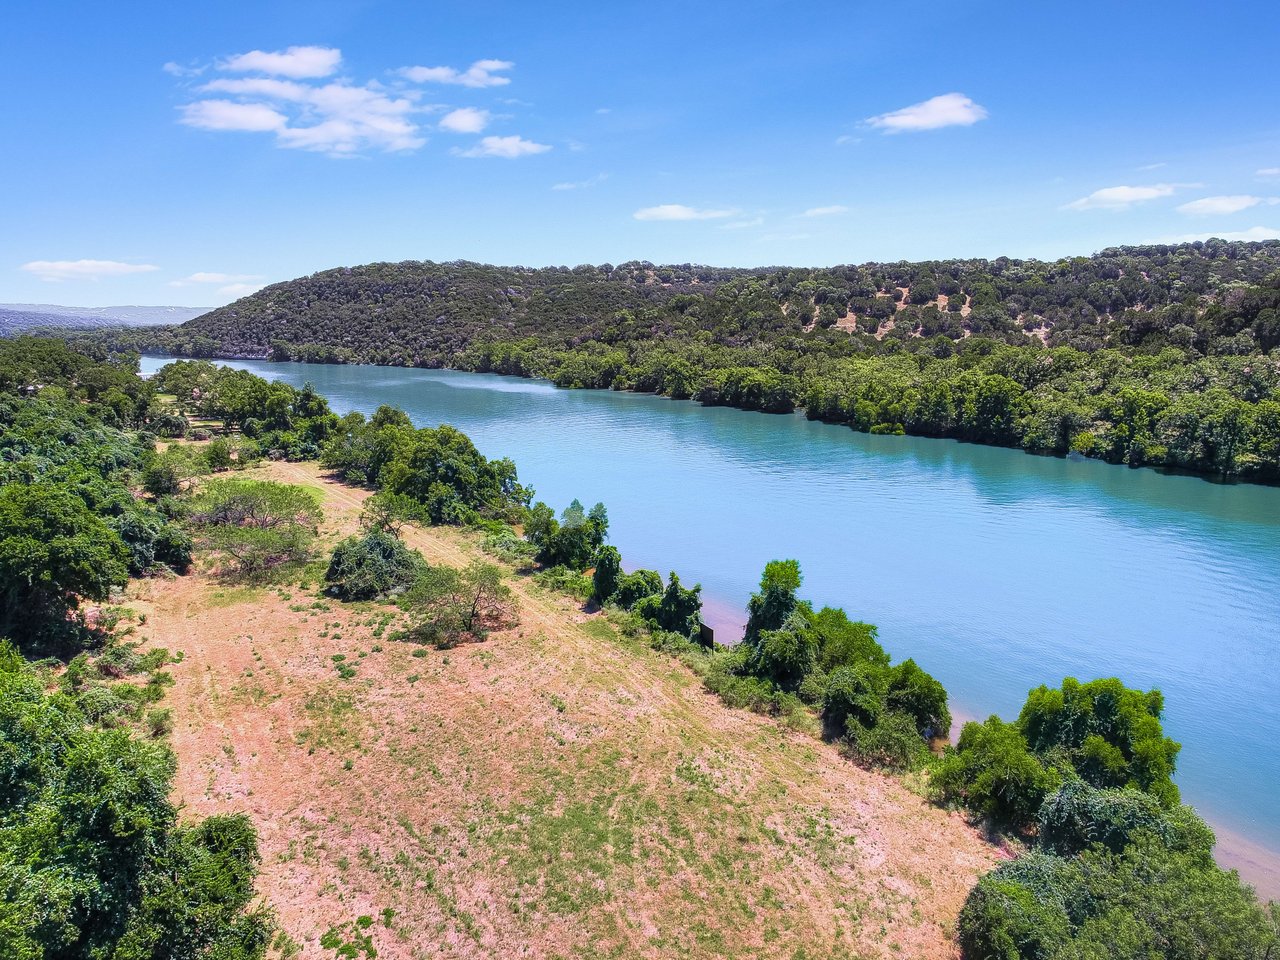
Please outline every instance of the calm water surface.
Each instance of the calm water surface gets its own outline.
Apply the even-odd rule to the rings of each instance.
[[[1275,802],[1280,767],[1280,488],[1215,483],[1089,462],[1033,457],[1022,452],[922,438],[871,436],[793,416],[771,416],[609,391],[561,391],[544,382],[484,375],[378,367],[237,362],[235,366],[298,386],[310,380],[339,413],[391,404],[405,409],[418,425],[453,424],[471,436],[484,454],[514,458],[522,480],[559,511],[572,497],[608,505],[611,537],[629,568],[677,569],[685,582],[702,582],[708,620],[722,639],[742,627],[745,603],[768,559],[794,556],[804,568],[804,596],[879,625],[881,642],[897,660],[911,655],[944,683],[962,715],[1014,717],[1030,687],[1071,677],[1121,676],[1130,685],[1161,688],[1167,697],[1166,730],[1184,744],[1177,779],[1185,798],[1221,829],[1258,846],[1232,862],[1270,895],[1280,896],[1280,809]],[[147,358],[144,373],[166,361]]]

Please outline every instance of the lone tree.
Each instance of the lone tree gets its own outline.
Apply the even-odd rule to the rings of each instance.
[[[477,561],[463,569],[441,566],[428,566],[401,599],[401,605],[412,621],[410,633],[443,647],[450,647],[468,639],[483,640],[490,631],[511,626],[515,621],[515,609],[510,588],[504,583],[501,569],[495,565]]]
[[[322,513],[315,495],[302,487],[266,481],[230,479],[211,482],[194,500],[191,517],[200,534],[203,546],[224,552],[235,560],[239,575],[251,578],[262,575],[273,568],[307,559]]]
[[[593,575],[593,590],[592,599],[598,604],[602,605],[612,599],[617,592],[621,573],[621,559],[619,551],[614,546],[604,546],[599,551],[595,559],[595,567]]]

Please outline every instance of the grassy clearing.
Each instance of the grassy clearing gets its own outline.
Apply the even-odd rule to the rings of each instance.
[[[899,784],[848,765],[829,747],[789,731],[773,720],[725,708],[687,667],[605,616],[584,614],[580,603],[522,577],[513,579],[521,624],[482,643],[441,651],[396,641],[399,616],[392,607],[345,605],[316,596],[316,580],[234,591],[199,573],[139,598],[156,643],[187,651],[166,704],[174,710],[179,796],[197,816],[226,808],[249,809],[262,826],[262,892],[279,912],[285,937],[278,955],[331,957],[347,946],[394,958],[486,957],[952,957],[950,930],[967,889],[991,861],[991,852],[960,820],[929,807]],[[324,490],[327,540],[353,528],[363,493],[325,482],[307,465],[271,464],[262,473],[285,482],[309,482]],[[455,529],[409,530],[406,538],[432,562],[462,566],[479,554],[478,537]]]

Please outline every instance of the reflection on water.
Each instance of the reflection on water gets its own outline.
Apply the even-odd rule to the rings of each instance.
[[[442,371],[246,362],[236,365],[295,384],[312,381],[338,412],[399,405],[421,426],[448,421],[469,434],[485,454],[515,459],[523,481],[558,509],[574,497],[607,503],[612,537],[629,567],[678,568],[683,580],[703,583],[710,621],[720,637],[742,626],[744,604],[767,559],[795,556],[804,567],[806,595],[879,625],[882,642],[895,657],[913,656],[942,680],[964,713],[1015,715],[1029,687],[1063,678],[1119,675],[1132,685],[1160,687],[1167,696],[1167,728],[1184,746],[1177,778],[1186,798],[1218,823],[1280,857],[1280,820],[1269,793],[1280,779],[1280,644],[1280,488],[1223,484],[1084,461],[1034,457],[1015,451],[912,437],[874,437],[792,416],[770,416],[608,391],[561,391],[544,382]]]

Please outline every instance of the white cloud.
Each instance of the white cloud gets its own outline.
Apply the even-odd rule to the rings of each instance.
[[[734,221],[721,225],[721,229],[732,230],[746,229],[758,226],[763,225],[765,221],[763,217],[757,217],[750,219]]]
[[[1262,178],[1269,178],[1280,177],[1280,167],[1271,167],[1267,168],[1261,168],[1256,171],[1255,175]]]
[[[1156,184],[1148,186],[1119,186],[1103,188],[1066,205],[1066,209],[1084,210],[1089,209],[1125,209],[1134,204],[1170,196],[1177,190],[1179,185],[1173,184]]]
[[[181,108],[181,123],[207,130],[262,132],[283,129],[287,121],[285,115],[264,104],[235,102],[223,99],[210,99],[188,104]]]
[[[439,123],[439,127],[443,130],[458,133],[479,133],[489,124],[491,117],[487,110],[466,107],[453,110],[444,116]]]
[[[33,261],[23,264],[19,269],[33,274],[46,281],[57,281],[77,279],[96,280],[105,277],[112,277],[158,271],[160,267],[149,264],[132,264],[124,262],[105,260],[82,259],[73,261]]]
[[[497,157],[510,159],[530,155],[543,153],[552,149],[550,145],[537,143],[516,135],[509,136],[486,136],[475,146],[466,150],[454,150],[457,155],[465,157]]]
[[[436,67],[414,66],[402,68],[398,74],[414,83],[438,83],[458,85],[475,88],[483,88],[508,85],[510,81],[509,77],[494,75],[509,71],[515,67],[514,62],[492,59],[478,60],[463,72],[451,67]]]
[[[596,108],[595,113],[598,115],[606,115],[611,113],[611,108],[606,107]]]
[[[1205,232],[1160,238],[1147,242],[1162,244],[1173,244],[1193,242],[1199,240],[1220,239],[1230,241],[1257,241],[1280,238],[1280,228],[1256,226],[1245,230],[1237,231],[1221,231]]]
[[[808,209],[803,212],[802,216],[811,218],[838,215],[848,212],[849,207],[841,205],[828,205]]]
[[[422,110],[411,95],[393,96],[375,82],[360,86],[341,80],[318,85],[261,77],[255,78],[221,78],[200,86],[200,92],[231,94],[254,102],[242,102],[217,99],[198,101],[184,107],[183,123],[208,129],[274,132],[281,147],[318,151],[340,156],[348,156],[368,147],[389,151],[413,150],[426,143],[412,115]]]
[[[228,296],[239,297],[245,296],[253,293],[263,288],[264,285],[259,283],[235,283],[219,288],[217,292],[222,295]]]
[[[699,209],[680,204],[664,204],[637,210],[633,215],[634,219],[642,221],[687,221],[720,219],[733,216],[737,211],[732,209]]]
[[[562,182],[553,185],[551,189],[557,191],[567,191],[591,188],[605,181],[608,177],[608,173],[600,173],[583,181],[569,182]]]
[[[1167,162],[1156,162],[1137,167],[1136,169],[1140,172],[1148,172],[1163,168],[1168,166]]]
[[[260,280],[261,276],[255,275],[232,274],[217,272],[196,272],[186,277],[169,282],[169,286],[178,287],[196,284],[229,284]]]
[[[1180,205],[1176,208],[1179,212],[1190,215],[1225,215],[1239,212],[1261,204],[1273,205],[1280,202],[1280,198],[1266,198],[1249,195],[1224,195],[1203,198]]]
[[[835,143],[837,145],[843,145],[852,143],[855,144],[861,142],[861,138],[850,135],[841,135],[836,138]]]
[[[494,120],[490,111],[476,106],[455,108],[422,102],[424,91],[397,81],[391,84],[333,76],[343,63],[340,49],[316,46],[293,46],[275,53],[256,50],[228,57],[215,65],[221,71],[243,75],[218,77],[195,87],[194,101],[180,107],[179,122],[206,130],[272,133],[278,147],[321,152],[339,158],[371,151],[395,152],[416,150],[427,143],[426,132],[432,123],[423,117],[440,112],[439,129],[453,133],[480,134]],[[511,78],[501,75],[515,66],[510,60],[479,60],[463,71],[449,67],[404,67],[396,73],[417,83],[435,82],[480,88],[507,85]],[[515,157],[548,151],[552,147],[514,136],[485,138],[475,148],[457,152],[469,156]],[[164,68],[175,76],[190,77],[203,70],[170,63]]]
[[[257,50],[231,56],[218,64],[218,69],[233,72],[253,72],[299,79],[326,77],[335,72],[342,61],[339,49],[314,46],[292,46],[283,51],[267,52]]]
[[[952,126],[969,126],[988,117],[986,109],[961,93],[947,93],[895,111],[868,118],[866,123],[887,133],[894,133],[937,129]]]
[[[167,73],[174,76],[184,78],[197,76],[205,72],[207,66],[197,65],[183,65],[173,61],[170,61],[163,64],[162,69]]]

